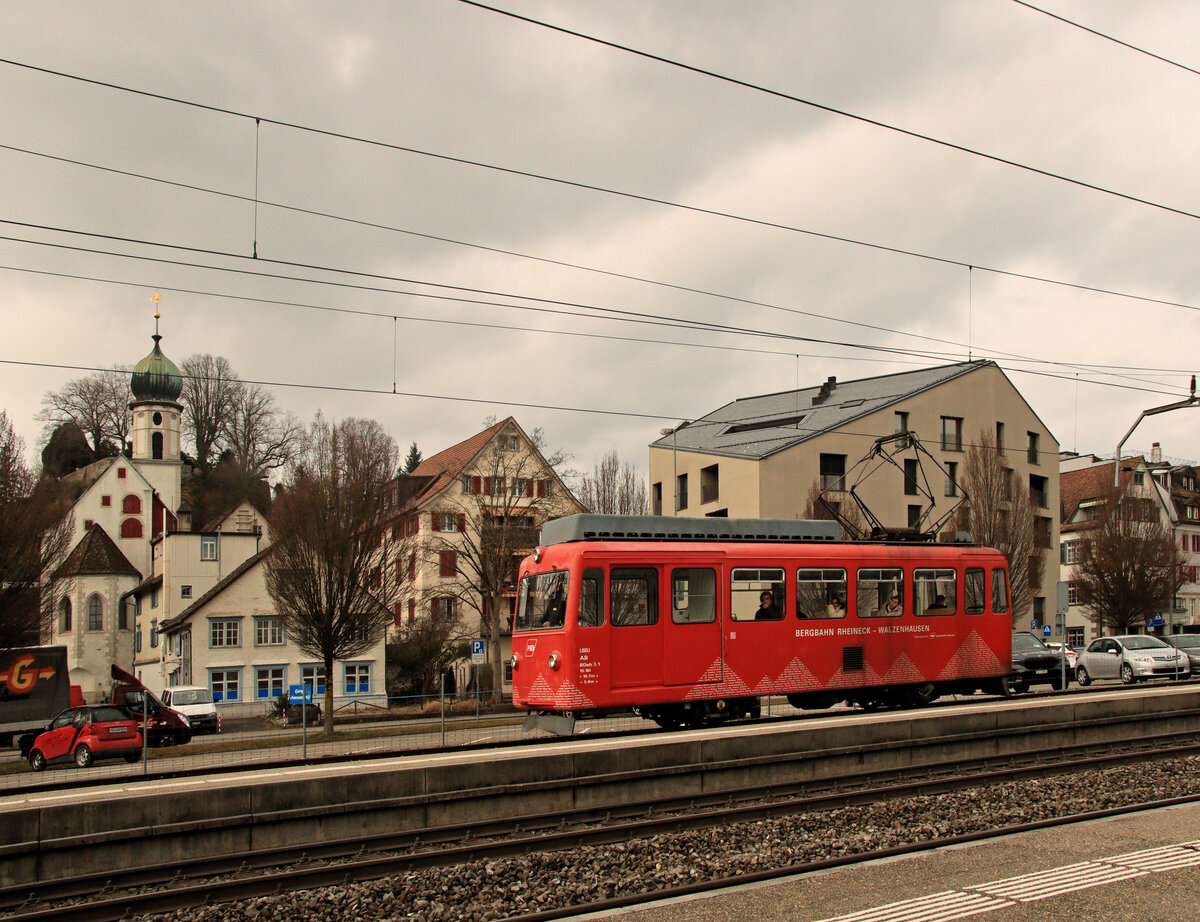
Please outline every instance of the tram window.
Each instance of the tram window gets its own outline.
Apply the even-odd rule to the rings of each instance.
[[[517,609],[514,619],[514,632],[564,627],[569,574],[566,570],[528,575],[520,583]]]
[[[657,602],[657,571],[649,568],[613,568],[610,578],[611,620],[613,626],[655,625],[658,619]]]
[[[864,568],[857,571],[857,613],[860,618],[881,617],[898,617],[904,613],[904,577],[903,570],[896,568]]]
[[[968,615],[981,614],[986,611],[985,578],[985,571],[981,568],[968,568],[965,572],[964,588],[965,592],[965,610]]]
[[[992,569],[992,610],[997,613],[1009,612],[1009,598],[1006,572],[1001,569]]]
[[[957,601],[957,574],[953,568],[931,568],[927,569],[917,568],[914,572],[915,613],[925,615],[951,615],[955,613]]]
[[[847,578],[845,569],[833,568],[799,568],[797,572],[797,617],[817,619],[844,618],[846,612],[845,605],[847,594]]]
[[[715,570],[706,568],[680,569],[672,570],[672,619],[674,623],[711,623],[715,621],[716,615],[715,605],[716,575]]]
[[[578,614],[578,624],[582,627],[591,627],[602,626],[604,622],[603,587],[603,571],[597,568],[588,568],[584,572],[581,584],[581,591]]]
[[[786,586],[783,568],[740,568],[732,570],[730,614],[733,621],[775,621],[784,619],[786,604]]]

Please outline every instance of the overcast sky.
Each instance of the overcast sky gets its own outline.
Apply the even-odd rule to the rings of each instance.
[[[34,418],[45,392],[87,372],[71,369],[133,364],[150,350],[154,291],[161,290],[163,350],[177,362],[199,352],[226,356],[241,377],[270,384],[279,404],[307,422],[315,412],[378,418],[404,449],[415,440],[426,457],[479,431],[486,417],[513,415],[587,470],[610,448],[643,469],[660,428],[746,396],[975,358],[995,358],[1065,449],[1109,454],[1142,410],[1185,398],[1195,362],[1200,294],[1200,76],[1006,0],[767,2],[499,2],[504,9],[814,104],[738,85],[451,0],[303,3],[66,3],[0,4],[0,311],[0,401],[32,451],[42,428]],[[1185,66],[1200,69],[1200,2],[1044,2],[1045,9]],[[1200,461],[1200,411],[1149,418],[1125,446]],[[892,130],[865,119],[1057,175],[1072,183]],[[208,109],[71,79],[75,77],[198,104]],[[674,328],[679,321],[730,326],[731,332]]]

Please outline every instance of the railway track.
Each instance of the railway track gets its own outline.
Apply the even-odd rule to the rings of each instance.
[[[996,758],[926,764],[917,769],[864,772],[826,779],[722,791],[718,794],[660,798],[606,808],[529,815],[482,823],[460,824],[322,843],[316,846],[263,850],[201,861],[169,862],[120,871],[0,889],[0,919],[21,922],[52,919],[63,922],[99,922],[396,876],[422,870],[643,839],[652,836],[957,790],[1052,774],[1080,772],[1139,760],[1199,754],[1200,746],[1192,732],[1166,737],[1077,746],[1046,753],[1030,752]],[[699,882],[685,887],[531,914],[521,918],[548,919],[804,872],[867,857],[846,856]],[[947,838],[941,845],[1166,804],[1164,800]],[[935,844],[928,841],[872,855],[898,854]],[[1199,796],[1174,798],[1173,803],[1191,802]]]

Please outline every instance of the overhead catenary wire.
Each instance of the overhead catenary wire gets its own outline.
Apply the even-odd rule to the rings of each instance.
[[[1013,0],[1014,3],[1102,39],[1200,77],[1200,70],[1154,52],[1078,22],[1023,0]]]
[[[739,87],[809,107],[819,111],[855,121],[1023,171],[1188,218],[1200,219],[1200,214],[1120,191],[953,142],[786,92],[624,44],[520,14],[474,0],[457,0],[461,3],[532,25]]]
[[[575,413],[660,421],[687,419],[686,414],[653,414],[637,411],[561,405],[533,402],[404,391],[397,392],[381,387],[375,388],[264,379],[238,378],[241,383],[265,387],[294,389],[464,403],[509,408]],[[43,362],[0,358],[0,365],[91,373],[128,373],[130,368],[119,365],[106,367],[78,364]],[[735,422],[741,422],[770,419],[773,414],[760,414],[740,417],[736,420],[714,420],[698,419],[688,422],[686,428],[725,427]],[[879,438],[879,433],[839,427],[838,435],[873,440]],[[826,430],[815,427],[802,427],[798,423],[788,427],[799,433],[817,434]],[[1000,450],[1028,454],[1029,448],[1008,446]],[[983,446],[979,443],[962,440],[963,450]],[[1037,454],[1057,457],[1057,453],[1039,449]],[[209,379],[181,372],[182,377],[203,380]],[[751,439],[737,445],[747,445],[762,441]]]
[[[44,159],[172,187],[255,204],[280,210],[487,252],[720,299],[870,329],[944,342],[948,341],[774,303],[518,251],[334,213],[260,198],[166,178],[1,143],[0,149]],[[995,266],[982,265],[974,261],[904,249],[848,236],[830,234],[807,228],[763,221],[747,216],[708,211],[710,215],[733,218],[773,229],[885,252],[1004,277],[1200,312],[1200,305],[1191,303],[1027,273]],[[661,199],[663,204],[686,209],[691,207]]]
[[[807,342],[886,354],[924,356],[943,360],[949,353],[837,340],[764,330],[620,309],[571,301],[508,293],[328,266],[277,259],[255,258],[254,263],[317,271],[406,284],[413,284],[459,292],[490,295],[534,302],[532,306],[495,301],[408,291],[329,280],[279,275],[263,271],[185,262],[166,258],[1,235],[0,239],[127,259],[149,261],[271,279],[283,279],[313,284],[440,300],[446,300],[518,310],[563,313],[545,306],[571,307],[598,313],[572,315],[602,319],[605,315],[634,322],[795,342]],[[112,242],[129,243],[243,261],[247,258],[234,252],[176,244],[0,219],[0,223],[27,228],[102,239]],[[993,355],[1025,361],[1039,361],[1074,370],[1070,363],[1038,359],[1004,351],[993,351]],[[338,307],[337,312],[386,317],[393,315],[388,313]]]

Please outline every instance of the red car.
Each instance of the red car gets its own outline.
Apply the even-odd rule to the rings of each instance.
[[[34,741],[27,757],[33,771],[41,771],[50,763],[72,761],[80,768],[87,768],[97,759],[122,758],[133,764],[142,758],[143,741],[136,721],[123,709],[110,705],[90,705],[70,708],[60,713]]]

